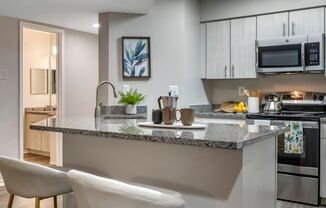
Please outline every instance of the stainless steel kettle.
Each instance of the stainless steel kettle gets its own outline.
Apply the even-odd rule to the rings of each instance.
[[[280,97],[277,96],[273,97],[269,98],[269,99],[265,105],[264,110],[263,108],[264,113],[277,113],[281,112],[283,108],[282,103],[279,98]]]

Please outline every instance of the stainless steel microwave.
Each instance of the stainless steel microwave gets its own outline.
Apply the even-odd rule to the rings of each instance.
[[[310,34],[312,35],[294,36],[271,39],[259,40],[256,41],[256,63],[257,73],[293,73],[302,72],[315,73],[319,73],[324,71],[324,64],[325,60],[324,53],[324,34]]]

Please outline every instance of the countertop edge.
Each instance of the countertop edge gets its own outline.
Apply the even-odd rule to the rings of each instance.
[[[49,127],[34,125],[33,124],[29,127],[34,130],[55,132],[59,133],[63,133],[79,135],[90,136],[107,137],[119,139],[140,141],[149,142],[161,143],[183,145],[201,147],[207,148],[220,149],[238,150],[242,149],[247,146],[267,139],[274,135],[275,136],[285,133],[288,129],[272,131],[263,135],[258,136],[252,139],[239,142],[212,141],[210,140],[200,140],[184,138],[181,137],[173,138],[161,136],[137,135],[122,133],[105,132],[90,130],[77,129],[56,127]]]

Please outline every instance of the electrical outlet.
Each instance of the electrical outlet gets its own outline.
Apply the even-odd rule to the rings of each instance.
[[[123,85],[123,92],[125,93],[129,91],[130,91],[130,86],[128,85]]]
[[[169,85],[168,89],[169,88],[168,90],[169,94],[169,96],[178,96],[178,85]]]
[[[245,95],[244,91],[247,89],[243,86],[240,86],[238,89],[239,96],[245,96]]]

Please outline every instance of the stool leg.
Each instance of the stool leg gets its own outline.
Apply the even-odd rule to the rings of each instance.
[[[36,197],[35,200],[35,208],[40,208],[40,203],[41,199],[38,197]]]
[[[10,195],[8,203],[8,207],[7,205],[8,208],[12,208],[13,203],[14,199],[14,196],[15,195],[11,194]]]
[[[53,197],[54,201],[54,208],[57,208],[57,196],[55,196]]]

